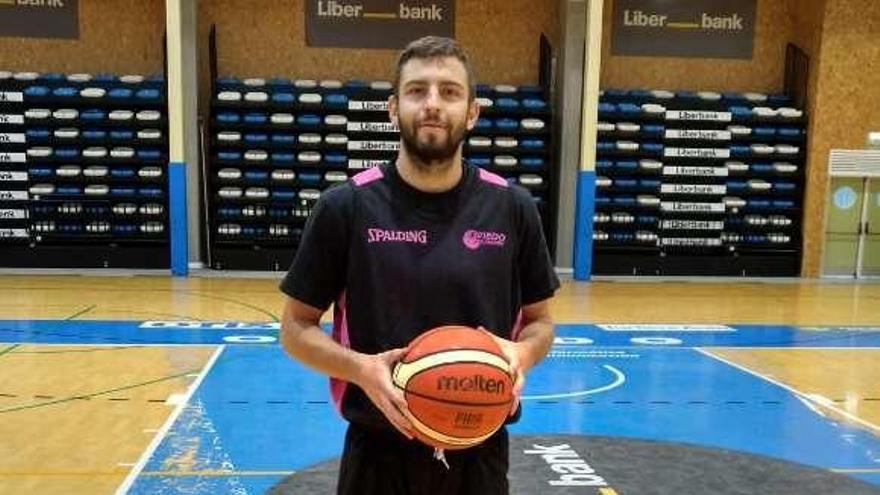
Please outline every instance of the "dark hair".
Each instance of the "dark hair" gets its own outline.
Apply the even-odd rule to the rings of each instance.
[[[454,57],[463,64],[467,75],[467,83],[470,101],[475,98],[475,73],[467,53],[454,39],[434,36],[426,36],[412,42],[400,53],[397,63],[394,85],[394,94],[399,96],[399,90],[402,68],[410,59],[431,59],[447,57]]]

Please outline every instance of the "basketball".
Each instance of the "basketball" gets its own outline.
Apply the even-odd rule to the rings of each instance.
[[[428,331],[411,342],[404,357],[395,365],[392,376],[394,384],[403,390],[409,410],[408,418],[412,423],[416,438],[430,446],[450,450],[464,449],[478,444],[490,437],[503,425],[510,412],[513,398],[513,381],[507,360],[499,346],[488,332],[463,326],[443,326]]]

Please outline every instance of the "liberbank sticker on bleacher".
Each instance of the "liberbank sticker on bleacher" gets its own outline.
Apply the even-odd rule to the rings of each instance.
[[[306,41],[308,46],[327,47],[376,48],[402,48],[415,39],[429,35],[454,37],[455,0],[306,0]]]
[[[616,0],[613,4],[612,53],[620,55],[722,58],[752,59],[756,11],[756,0],[703,0],[698,2],[691,0]]]
[[[0,0],[0,36],[7,37],[23,37],[77,39],[79,34],[78,11],[78,0]]]

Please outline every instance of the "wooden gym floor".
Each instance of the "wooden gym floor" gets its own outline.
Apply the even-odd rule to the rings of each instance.
[[[275,278],[242,279],[205,277],[2,275],[0,287],[0,493],[262,493],[298,470],[339,454],[341,426],[328,403],[325,381],[288,361],[273,342],[282,303]],[[560,432],[658,439],[748,452],[819,467],[880,487],[880,285],[865,283],[684,281],[640,282],[600,280],[589,283],[565,282],[551,308],[560,328],[553,356],[533,372],[525,394],[536,401],[534,417],[560,415]],[[645,432],[614,421],[614,410],[649,396],[658,404],[671,404],[691,392],[671,386],[681,379],[665,367],[679,360],[708,382],[712,398],[750,407],[749,398],[768,387],[795,404],[783,411],[752,410],[741,428],[804,428],[820,440],[829,428],[846,428],[844,441],[816,446],[824,455],[809,454],[794,435],[733,439],[717,429],[718,410],[692,413],[712,424],[699,431],[674,429]],[[630,394],[601,419],[571,420],[571,401],[588,396]],[[267,446],[271,435],[289,436],[300,448],[295,454]],[[726,381],[736,374],[737,392],[712,387],[712,377]],[[278,407],[293,407],[282,415],[302,417],[299,428],[278,420]],[[511,432],[538,432],[537,420],[526,421]],[[571,369],[555,360],[574,356],[585,361]],[[610,483],[589,493],[618,493]],[[616,379],[604,386],[603,370],[612,370]],[[549,397],[555,409],[542,412]],[[763,400],[765,407],[784,400]]]

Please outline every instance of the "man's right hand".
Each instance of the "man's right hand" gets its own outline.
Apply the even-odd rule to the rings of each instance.
[[[404,393],[393,384],[391,376],[391,369],[395,362],[401,359],[407,351],[404,347],[377,354],[362,354],[360,367],[355,384],[359,386],[392,424],[405,436],[409,439],[413,439],[412,425],[405,415],[408,411]]]

